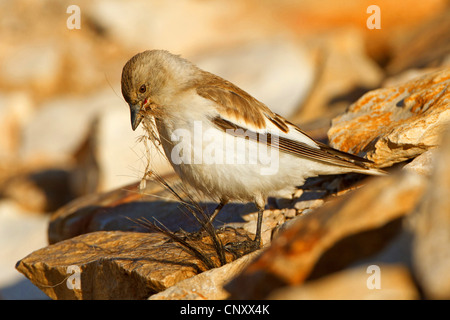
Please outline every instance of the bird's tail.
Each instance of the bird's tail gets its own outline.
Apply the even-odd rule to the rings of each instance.
[[[365,174],[369,175],[380,176],[384,176],[388,175],[388,172],[378,168],[370,168],[370,167],[368,168],[352,170],[352,172]]]

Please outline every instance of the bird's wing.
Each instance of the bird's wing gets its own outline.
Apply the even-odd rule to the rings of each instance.
[[[242,123],[250,128],[257,130],[263,130],[266,126],[265,112],[271,113],[270,109],[262,103],[257,100],[244,91],[227,81],[217,77],[213,77],[211,82],[197,87],[196,90],[199,95],[214,102],[218,113],[238,123]]]
[[[247,139],[259,140],[258,135],[266,135],[264,141],[270,142],[270,146],[278,148],[282,152],[288,153],[300,157],[323,162],[338,166],[356,169],[364,169],[369,168],[372,161],[344,152],[335,149],[313,139],[298,127],[285,119],[281,116],[272,112],[269,108],[242,90],[227,81],[223,82],[218,85],[206,85],[197,87],[197,93],[201,96],[214,102],[217,109],[217,115],[210,120],[220,129],[230,134],[241,135],[243,131]]]

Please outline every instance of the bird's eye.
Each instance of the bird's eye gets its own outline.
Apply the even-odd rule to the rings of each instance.
[[[141,93],[145,93],[146,91],[146,85],[144,84],[140,86],[139,91]]]

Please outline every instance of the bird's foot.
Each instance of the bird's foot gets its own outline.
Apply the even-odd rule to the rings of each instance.
[[[261,248],[261,246],[260,241],[250,240],[246,240],[244,241],[236,242],[232,242],[228,243],[224,246],[227,251],[232,253],[236,258],[240,257],[257,250]]]

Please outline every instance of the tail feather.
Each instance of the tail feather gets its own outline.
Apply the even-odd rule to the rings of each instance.
[[[378,168],[369,168],[365,167],[367,168],[361,168],[359,171],[358,169],[352,170],[352,172],[359,173],[376,176],[384,176],[388,175],[388,172]]]

